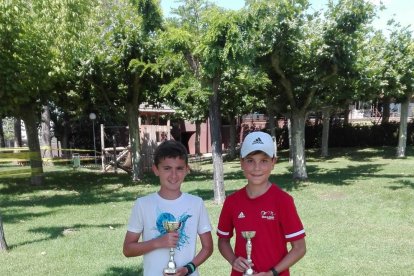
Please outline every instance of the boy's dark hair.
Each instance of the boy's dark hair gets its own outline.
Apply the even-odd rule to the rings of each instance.
[[[161,160],[162,160],[166,158],[174,158],[178,157],[183,160],[185,160],[185,163],[188,164],[188,160],[187,151],[184,145],[181,143],[175,140],[167,140],[163,142],[156,148],[154,155],[154,165],[157,167]]]

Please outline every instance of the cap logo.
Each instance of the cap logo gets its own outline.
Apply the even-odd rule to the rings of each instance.
[[[264,144],[260,138],[261,137],[256,138],[252,143],[252,145],[257,144]]]

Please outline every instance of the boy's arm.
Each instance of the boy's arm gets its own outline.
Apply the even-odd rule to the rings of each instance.
[[[207,232],[199,235],[201,244],[201,248],[197,255],[196,255],[192,261],[192,262],[197,268],[199,266],[207,260],[211,255],[213,251],[213,242],[211,232]],[[188,275],[186,274],[190,272],[186,267],[179,267],[177,271],[176,276],[181,275]]]
[[[306,252],[306,243],[304,238],[294,241],[292,241],[291,244],[292,248],[291,249],[288,253],[274,268],[279,273],[291,267],[292,266],[304,256]],[[273,275],[272,273],[269,275]]]
[[[235,256],[234,252],[230,243],[230,239],[228,238],[220,238],[219,236],[218,241],[218,245],[219,251],[224,258],[232,265],[234,261],[237,257]]]
[[[234,252],[230,242],[230,238],[223,238],[219,237],[218,240],[218,247],[221,254],[231,265],[233,269],[240,272],[244,272],[248,267],[248,263],[246,259],[242,257],[237,257]]]
[[[158,238],[146,241],[138,242],[141,235],[141,233],[136,233],[127,231],[124,241],[123,248],[123,254],[127,257],[131,257],[140,256],[145,254],[158,248],[171,248],[171,247],[175,248],[177,244],[178,240],[178,233],[174,232],[166,234]]]
[[[234,253],[233,248],[232,248],[230,243],[230,239],[222,238],[219,237],[218,240],[218,246],[220,253],[230,264],[233,268],[234,261],[238,258],[237,257]]]
[[[201,248],[199,252],[194,258],[192,262],[194,263],[197,268],[199,266],[209,258],[213,252],[213,242],[211,232],[207,232],[199,235],[201,244]]]

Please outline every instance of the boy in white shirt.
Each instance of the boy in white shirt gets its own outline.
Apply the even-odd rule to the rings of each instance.
[[[168,140],[161,143],[156,149],[152,168],[155,175],[159,177],[161,185],[159,191],[137,199],[131,213],[122,251],[126,257],[131,257],[144,255],[144,276],[155,276],[166,275],[164,271],[170,258],[169,252],[171,248],[175,248],[175,259],[177,270],[176,274],[167,274],[176,276],[187,275],[199,276],[197,269],[213,252],[213,244],[211,232],[211,224],[203,201],[200,197],[181,192],[181,184],[189,171],[187,151],[181,143],[173,140]],[[180,226],[177,232],[167,233],[162,224],[166,221],[180,221]],[[196,254],[197,235],[200,239],[201,245],[200,251]],[[141,234],[143,239],[140,241]]]

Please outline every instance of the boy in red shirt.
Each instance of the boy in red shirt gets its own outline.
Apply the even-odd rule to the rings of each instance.
[[[304,256],[306,252],[305,231],[299,217],[292,197],[277,186],[268,180],[276,161],[274,144],[270,135],[259,131],[248,134],[243,142],[241,149],[241,167],[247,180],[247,185],[226,198],[220,215],[217,232],[218,238],[218,247],[221,254],[232,266],[231,276],[241,276],[249,267],[246,250],[246,239],[242,237],[241,231],[255,231],[255,236],[251,239],[252,247],[251,257],[252,265],[255,275],[269,276],[280,275],[285,276],[289,275],[289,268]],[[235,247],[233,251],[230,241],[235,231],[236,236]],[[291,250],[287,250],[288,241],[291,245]]]

